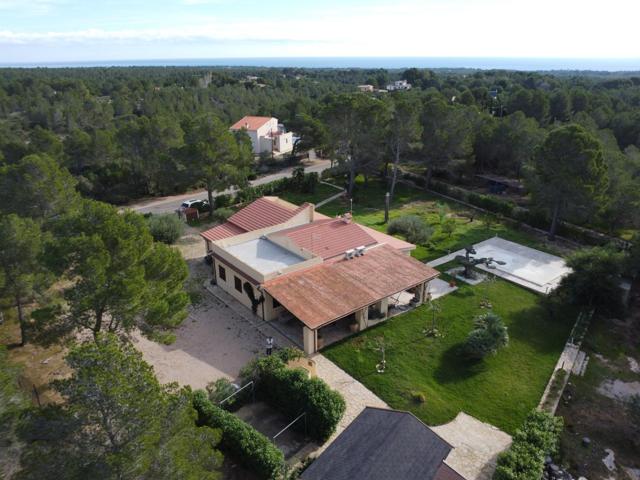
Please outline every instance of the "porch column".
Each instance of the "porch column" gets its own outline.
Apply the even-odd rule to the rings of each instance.
[[[380,311],[383,318],[387,318],[388,314],[389,298],[390,297],[386,297],[380,301]]]
[[[426,299],[426,293],[427,289],[426,288],[427,282],[425,282],[417,286],[417,294],[418,300],[417,304],[420,305],[424,303]]]
[[[360,332],[368,327],[368,311],[369,307],[368,306],[364,308],[355,312],[355,318],[358,325]]]
[[[317,340],[317,331],[309,329],[307,326],[303,326],[303,340],[304,352],[309,355],[315,353],[317,349],[316,350]]]

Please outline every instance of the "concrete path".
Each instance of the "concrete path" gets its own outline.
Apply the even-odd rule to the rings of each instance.
[[[511,436],[491,425],[464,413],[460,412],[455,419],[446,424],[431,428],[454,448],[444,461],[467,480],[490,480],[495,469],[497,456],[511,445]]]
[[[173,212],[179,208],[182,202],[191,199],[205,199],[207,194],[206,190],[198,190],[187,193],[173,196],[152,198],[137,202],[124,207],[130,209],[142,214],[147,213],[159,214]],[[276,180],[291,176],[294,167],[289,167],[279,172],[263,176],[248,183],[253,186],[261,185],[272,182]],[[330,168],[331,164],[331,160],[314,160],[305,166],[305,173],[315,172],[319,174],[326,169]],[[214,192],[214,196],[232,193],[236,189],[228,189],[221,192]]]
[[[431,300],[434,300],[444,296],[457,290],[458,288],[457,286],[451,287],[448,282],[445,281],[438,278],[435,278],[429,282],[429,288],[428,292],[431,296]]]

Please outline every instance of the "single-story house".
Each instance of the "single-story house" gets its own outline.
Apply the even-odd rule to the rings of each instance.
[[[292,132],[286,132],[284,126],[278,123],[278,119],[271,117],[245,116],[230,127],[231,131],[236,131],[245,130],[251,140],[254,153],[259,154],[263,152],[271,153],[275,155],[287,153],[293,151],[293,136]]]
[[[355,419],[301,475],[301,480],[386,480],[391,479],[414,480],[465,480],[462,476],[445,462],[453,447],[411,413],[371,407],[366,407]]]
[[[314,353],[322,347],[334,327],[354,331],[365,329],[388,317],[390,307],[407,297],[415,305],[426,301],[429,282],[439,274],[437,270],[409,256],[415,245],[355,223],[348,214],[337,218],[330,218],[315,211],[314,204],[294,205],[276,197],[262,197],[234,214],[224,223],[202,233],[207,253],[212,260],[214,282],[265,321],[276,321],[296,337],[307,353]]]

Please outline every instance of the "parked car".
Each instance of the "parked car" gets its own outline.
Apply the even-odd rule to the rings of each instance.
[[[200,200],[196,199],[184,201],[181,205],[180,210],[183,211],[188,208],[196,208],[200,212],[204,212],[209,210],[209,204],[208,200],[204,199]]]

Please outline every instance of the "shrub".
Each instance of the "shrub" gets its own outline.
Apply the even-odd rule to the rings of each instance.
[[[173,244],[183,235],[184,229],[184,224],[175,214],[166,214],[162,215],[152,215],[147,220],[150,232],[155,240],[161,242],[168,244]]]
[[[531,412],[527,417],[522,427],[514,434],[512,446],[498,457],[497,466],[493,478],[495,480],[538,480],[542,477],[544,466],[545,456],[558,453],[560,435],[562,431],[562,418],[553,416],[547,413],[535,410]]]
[[[491,311],[489,313],[478,316],[474,319],[475,328],[471,331],[465,343],[464,349],[469,358],[480,359],[491,353],[495,353],[500,348],[508,344],[508,335],[507,328],[500,317]]]
[[[221,447],[229,452],[235,459],[254,472],[261,478],[270,479],[278,478],[284,464],[284,455],[268,438],[234,415],[214,405],[207,397],[206,392],[200,390],[193,393],[193,400],[194,406],[198,413],[198,424],[220,429],[222,433]]]
[[[433,229],[428,225],[427,225],[423,219],[416,215],[409,215],[391,220],[387,229],[388,233],[392,235],[399,234],[403,235],[409,242],[416,244],[422,244],[426,243],[433,233]]]
[[[284,414],[292,418],[306,411],[306,424],[307,434],[315,440],[323,442],[332,435],[345,410],[346,406],[344,399],[339,393],[329,388],[323,380],[317,378],[309,379],[306,371],[302,369],[293,369],[287,368],[283,360],[277,356],[262,357],[252,362],[243,369],[241,376],[246,379],[253,379],[256,383],[256,390],[259,397]],[[304,428],[304,423],[298,422],[293,427],[299,429]]]
[[[220,378],[207,384],[206,389],[210,401],[218,406],[221,401],[226,399],[231,395],[236,392],[236,387],[226,378]],[[233,406],[236,401],[235,396],[226,402],[224,406],[229,408]]]
[[[232,205],[233,200],[233,196],[230,194],[220,194],[215,197],[214,204],[215,208],[218,209]]]
[[[230,216],[234,214],[234,210],[230,208],[217,208],[214,212],[214,217],[217,221],[222,222],[226,221]]]
[[[412,401],[418,404],[422,404],[426,402],[426,398],[424,394],[421,392],[420,392],[415,391],[411,392],[411,397]]]
[[[443,233],[447,235],[449,237],[455,232],[457,224],[454,218],[447,218],[442,224],[441,228]]]

